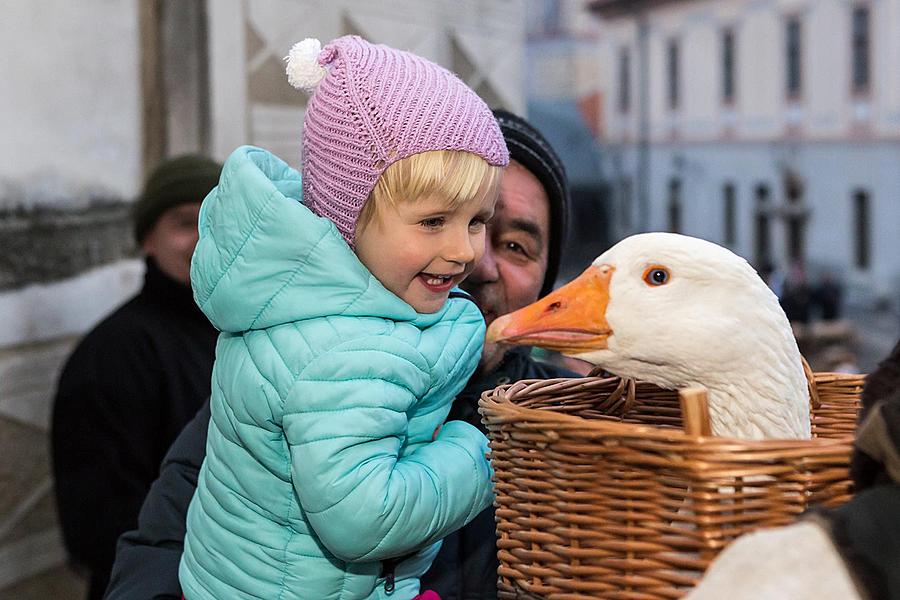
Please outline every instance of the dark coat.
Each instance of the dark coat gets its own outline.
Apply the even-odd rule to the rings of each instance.
[[[489,507],[463,528],[445,538],[442,547],[431,568],[422,579],[421,590],[431,589],[439,593],[441,600],[492,600],[497,598],[497,571],[499,564],[497,555],[494,507]],[[524,350],[516,349],[508,353],[496,371],[480,378],[473,378],[457,399],[448,418],[468,421],[486,432],[477,409],[478,401],[483,391],[492,389],[500,385],[524,379],[546,379],[562,377],[577,377],[577,375],[555,366],[534,361]]]
[[[900,600],[900,476],[900,341],[890,354],[867,379],[862,396],[861,422],[856,433],[855,447],[850,468],[856,494],[849,502],[839,508],[819,513],[828,525],[834,543],[852,573],[862,595],[873,600]]]
[[[78,345],[62,372],[53,409],[51,438],[56,497],[64,543],[72,561],[90,571],[89,598],[100,598],[105,590],[115,555],[116,540],[123,532],[136,527],[139,509],[158,472],[159,464],[174,439],[208,396],[217,332],[193,302],[190,289],[169,278],[148,259],[144,285],[140,293],[99,324]]]
[[[106,598],[111,599],[181,599],[178,571],[184,539],[186,513],[197,483],[197,478],[206,450],[207,429],[210,417],[209,404],[205,404],[178,437],[164,460],[159,479],[154,483],[141,510],[137,530],[126,532],[120,539],[111,581]],[[461,530],[446,538],[443,546],[431,569],[423,578],[422,589],[436,590],[443,600],[484,600],[496,598],[496,544],[493,509],[489,508]],[[465,420],[481,427],[477,404],[481,392],[503,383],[531,378],[569,377],[575,375],[562,369],[532,360],[524,350],[514,350],[508,354],[497,370],[485,376],[473,378],[454,403],[449,419]]]

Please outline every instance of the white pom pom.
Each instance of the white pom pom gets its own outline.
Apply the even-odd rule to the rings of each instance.
[[[327,72],[325,68],[319,64],[318,57],[321,50],[321,44],[319,40],[314,38],[307,38],[295,44],[285,58],[287,62],[286,71],[289,83],[294,87],[312,93]]]

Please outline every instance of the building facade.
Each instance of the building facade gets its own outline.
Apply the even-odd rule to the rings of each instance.
[[[900,0],[595,0],[589,5],[604,27],[599,47],[604,94],[605,172],[615,186],[619,236],[642,230],[670,230],[700,237],[728,246],[759,268],[776,268],[786,272],[799,265],[814,275],[828,271],[846,281],[851,300],[866,302],[879,299],[895,304],[900,298],[900,237],[900,39]]]
[[[527,110],[530,122],[542,132],[558,155],[566,170],[571,201],[567,240],[563,250],[558,282],[562,284],[581,273],[591,261],[608,247],[611,241],[610,194],[603,175],[603,154],[597,139],[603,128],[603,90],[597,75],[601,67],[596,45],[600,38],[599,23],[591,16],[584,2],[569,0],[528,0],[525,71]]]

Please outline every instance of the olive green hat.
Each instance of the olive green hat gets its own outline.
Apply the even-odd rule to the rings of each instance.
[[[147,179],[142,193],[133,206],[133,217],[136,240],[140,244],[162,214],[168,209],[178,205],[193,202],[201,202],[205,197],[218,183],[222,165],[208,157],[192,154],[166,160],[158,165]]]

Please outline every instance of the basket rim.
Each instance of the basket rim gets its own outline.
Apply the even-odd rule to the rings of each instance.
[[[815,436],[808,439],[771,439],[757,440],[715,436],[691,435],[678,428],[672,428],[636,423],[586,418],[554,411],[520,406],[513,399],[531,391],[538,385],[542,387],[565,383],[609,385],[622,379],[618,377],[605,378],[588,376],[571,378],[529,379],[501,385],[483,392],[478,403],[483,422],[489,429],[502,423],[514,422],[518,428],[528,428],[552,437],[558,437],[557,431],[576,432],[585,439],[597,439],[609,436],[641,438],[649,442],[688,443],[722,451],[746,451],[750,449],[762,452],[783,451],[810,452],[811,446],[823,451],[846,447],[855,437],[853,432],[848,432],[846,436],[824,438]],[[858,382],[866,375],[823,372],[815,374],[817,384],[841,382]],[[654,385],[647,382],[637,381],[636,385]],[[547,425],[552,425],[555,430],[548,430]]]

